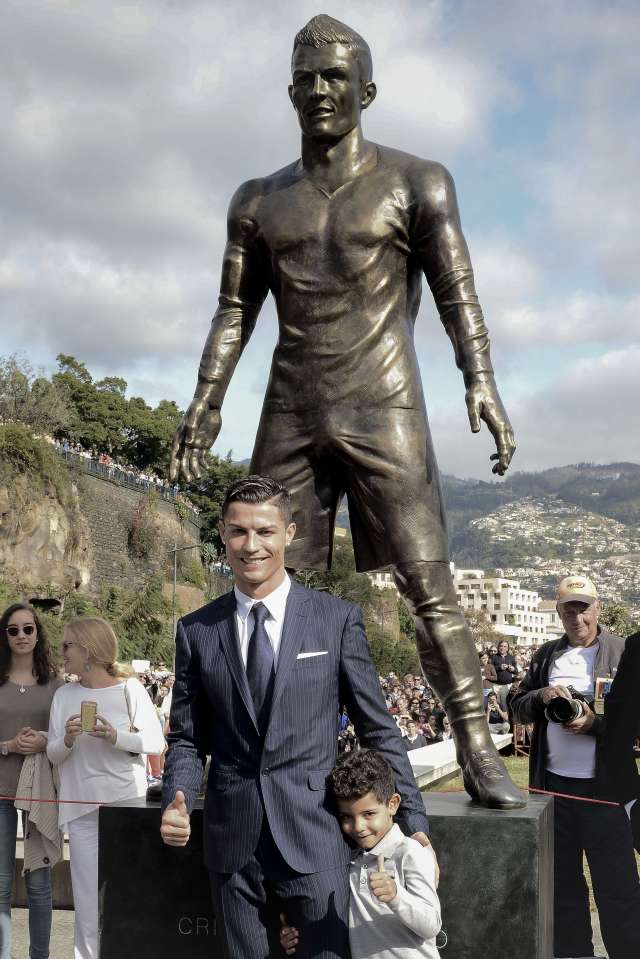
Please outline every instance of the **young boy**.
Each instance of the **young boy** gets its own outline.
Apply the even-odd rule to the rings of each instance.
[[[391,767],[381,754],[372,749],[342,755],[326,780],[334,801],[343,832],[359,848],[350,864],[349,940],[352,959],[439,959],[436,937],[441,927],[440,906],[436,890],[435,858],[431,849],[404,835],[393,820],[400,803]],[[298,930],[285,924],[281,931],[281,945],[287,955],[293,955],[299,940]]]

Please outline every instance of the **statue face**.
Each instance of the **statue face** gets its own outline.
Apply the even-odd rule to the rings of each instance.
[[[359,124],[361,110],[366,108],[375,96],[375,84],[363,83],[358,62],[348,48],[340,44],[327,44],[320,47],[300,46],[296,48],[292,62],[293,81],[289,88],[289,95],[297,113],[302,131],[306,136],[316,139],[339,140]]]

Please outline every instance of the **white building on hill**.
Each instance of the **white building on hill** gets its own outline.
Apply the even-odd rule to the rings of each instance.
[[[504,577],[501,570],[497,570],[495,575],[485,576],[483,569],[459,569],[450,563],[458,605],[465,611],[474,610],[484,613],[497,631],[510,639],[513,644],[524,646],[539,645],[550,639],[554,639],[562,635],[563,630],[553,602],[541,600],[538,592],[522,588],[518,581]],[[378,589],[396,589],[392,573],[388,570],[381,570],[366,574]]]
[[[525,646],[538,645],[563,633],[554,604],[541,600],[537,592],[523,588],[518,581],[505,578],[498,569],[495,575],[485,577],[484,570],[454,569],[453,575],[458,605],[465,611],[474,610],[484,613],[497,631],[511,638],[516,644]]]

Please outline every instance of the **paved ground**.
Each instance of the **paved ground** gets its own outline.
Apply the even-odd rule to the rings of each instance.
[[[55,910],[53,916],[52,934],[50,948],[51,959],[73,959],[73,934],[74,912],[70,910]],[[28,913],[26,909],[12,909],[12,959],[29,959]]]
[[[53,923],[51,945],[51,959],[73,959],[73,923],[74,915],[73,911],[55,910],[53,917]],[[29,959],[28,942],[28,924],[27,909],[14,909],[12,913],[13,944],[12,953],[13,959]],[[597,913],[592,915],[592,920],[594,931],[594,941],[596,954],[604,957],[608,956],[602,944]]]

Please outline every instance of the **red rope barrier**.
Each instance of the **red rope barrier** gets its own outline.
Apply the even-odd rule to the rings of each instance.
[[[519,787],[526,791],[533,793],[540,794],[590,803],[616,807],[623,804],[613,801],[609,801],[579,796],[531,787]],[[103,801],[89,800],[71,800],[51,799],[28,797],[6,796],[0,795],[0,800],[5,800],[38,803],[61,804],[98,805],[108,804]],[[463,792],[467,790],[461,789],[454,789],[450,790],[431,790],[431,792],[441,794]]]
[[[540,789],[533,787],[518,787],[525,791],[534,793],[547,795],[595,804],[611,806],[621,806],[624,804],[613,801],[600,800],[588,797],[581,797],[570,794],[563,793]],[[463,787],[458,789],[444,790],[429,790],[431,792],[443,795],[450,793],[467,792]]]
[[[5,800],[36,803],[51,804],[64,804],[99,805],[106,804],[102,801],[88,800],[67,800],[30,797],[6,796],[0,796],[0,800]]]
[[[530,793],[535,793],[554,796],[555,797],[570,799],[594,804],[598,804],[610,806],[620,806],[621,804],[617,802],[601,800],[588,797],[580,797],[569,794],[540,789],[533,787],[526,787]]]

